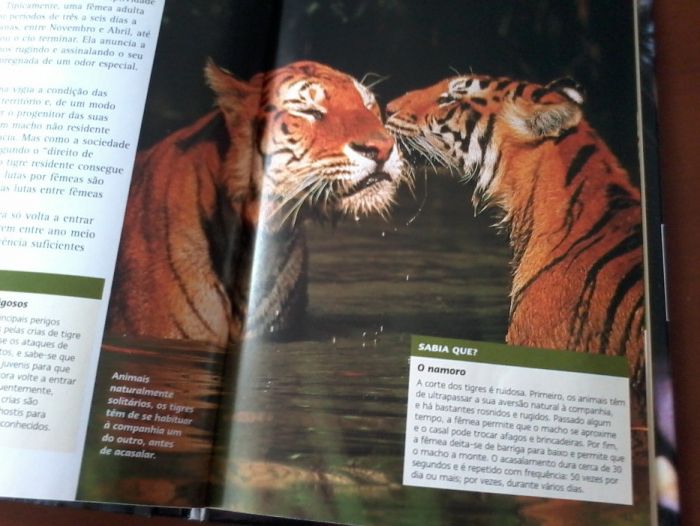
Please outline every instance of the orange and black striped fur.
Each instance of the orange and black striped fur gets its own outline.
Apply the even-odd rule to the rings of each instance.
[[[608,147],[582,116],[583,97],[578,86],[567,78],[545,85],[474,75],[450,78],[424,89],[410,92],[388,104],[387,128],[408,148],[422,153],[432,162],[443,164],[475,182],[474,203],[500,207],[514,253],[510,320],[506,339],[509,344],[627,356],[636,381],[641,382],[644,358],[644,305],[640,192]]]
[[[301,223],[306,216],[326,217],[341,214],[386,214],[404,174],[402,160],[393,139],[381,123],[380,112],[372,93],[350,76],[314,62],[298,62],[252,78],[249,82],[242,82],[210,63],[205,73],[217,99],[217,109],[138,155],[128,202],[108,322],[108,334],[199,340],[222,346],[239,340],[243,334],[252,335],[287,329],[304,310],[306,251]]]

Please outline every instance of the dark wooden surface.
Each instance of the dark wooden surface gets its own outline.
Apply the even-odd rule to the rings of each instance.
[[[657,76],[659,97],[660,141],[664,212],[667,229],[667,246],[670,323],[669,343],[674,364],[676,405],[679,446],[679,465],[681,481],[682,525],[700,525],[700,457],[698,416],[700,412],[700,361],[693,355],[698,351],[695,330],[700,328],[700,180],[700,98],[698,94],[700,77],[700,1],[659,0],[655,9],[658,49]]]
[[[658,59],[657,72],[660,114],[659,119],[664,212],[667,228],[668,268],[670,303],[670,346],[674,362],[677,407],[683,525],[700,525],[700,449],[698,440],[700,407],[700,388],[696,380],[700,378],[700,359],[694,359],[697,346],[694,330],[700,326],[700,195],[700,56],[700,2],[696,0],[657,0],[654,14],[657,26]],[[152,519],[82,510],[53,508],[12,502],[0,502],[0,526],[20,526],[47,525],[58,526],[79,525],[161,526],[184,524],[180,519]]]

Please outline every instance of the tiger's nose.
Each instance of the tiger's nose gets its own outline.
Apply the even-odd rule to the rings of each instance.
[[[387,161],[394,146],[394,140],[388,135],[380,135],[378,134],[360,143],[355,142],[350,144],[350,146],[353,150],[367,158],[375,161],[379,163],[383,163]]]

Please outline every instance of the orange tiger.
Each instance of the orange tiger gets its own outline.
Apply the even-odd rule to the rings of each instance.
[[[583,117],[581,107],[584,100],[579,86],[570,79],[560,79],[545,86],[506,78],[471,75],[446,79],[428,88],[411,92],[389,103],[387,127],[407,148],[416,150],[432,160],[462,172],[465,180],[475,180],[474,204],[493,204],[502,210],[514,255],[509,326],[506,339],[510,344],[627,356],[637,383],[642,380],[644,309],[640,192],[608,147]]]
[[[302,223],[303,217],[334,217],[340,214],[386,214],[404,174],[402,159],[392,136],[385,130],[374,95],[352,77],[316,62],[298,62],[254,77],[248,82],[240,81],[211,63],[205,68],[206,79],[216,95],[217,109],[138,155],[129,196],[108,321],[108,334],[197,340],[223,346],[240,339],[244,332],[251,335],[281,330],[294,325],[306,302],[306,252]],[[252,280],[249,276],[254,246],[256,254]]]

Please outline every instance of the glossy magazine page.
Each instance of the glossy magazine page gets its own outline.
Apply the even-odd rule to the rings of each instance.
[[[78,493],[78,500],[187,508],[205,506],[222,383],[225,361],[237,361],[247,294],[247,275],[250,264],[249,238],[254,214],[240,203],[236,188],[246,188],[252,145],[229,134],[227,100],[219,100],[217,95],[226,94],[226,86],[214,91],[216,77],[232,79],[209,58],[230,57],[236,48],[235,61],[225,63],[246,78],[261,69],[269,39],[274,45],[274,27],[268,32],[263,22],[274,19],[274,6],[241,2],[232,5],[217,1],[206,5],[165,6],[125,215],[98,369]],[[234,145],[244,158],[234,171],[225,164]],[[241,84],[252,108],[258,106],[258,90]],[[193,47],[184,33],[199,34]],[[247,24],[258,15],[258,23],[253,32]],[[219,21],[214,32],[211,21]]]
[[[221,419],[211,506],[236,512],[355,524],[511,524],[648,524],[655,519],[649,464],[648,329],[641,154],[638,147],[638,86],[634,4],[525,2],[499,3],[335,2],[289,1],[280,4],[277,49],[267,71],[249,82],[260,89],[259,109],[251,114],[259,157],[251,159],[259,222],[254,238],[247,325],[235,374],[237,378]],[[243,92],[223,77],[214,84]]]

